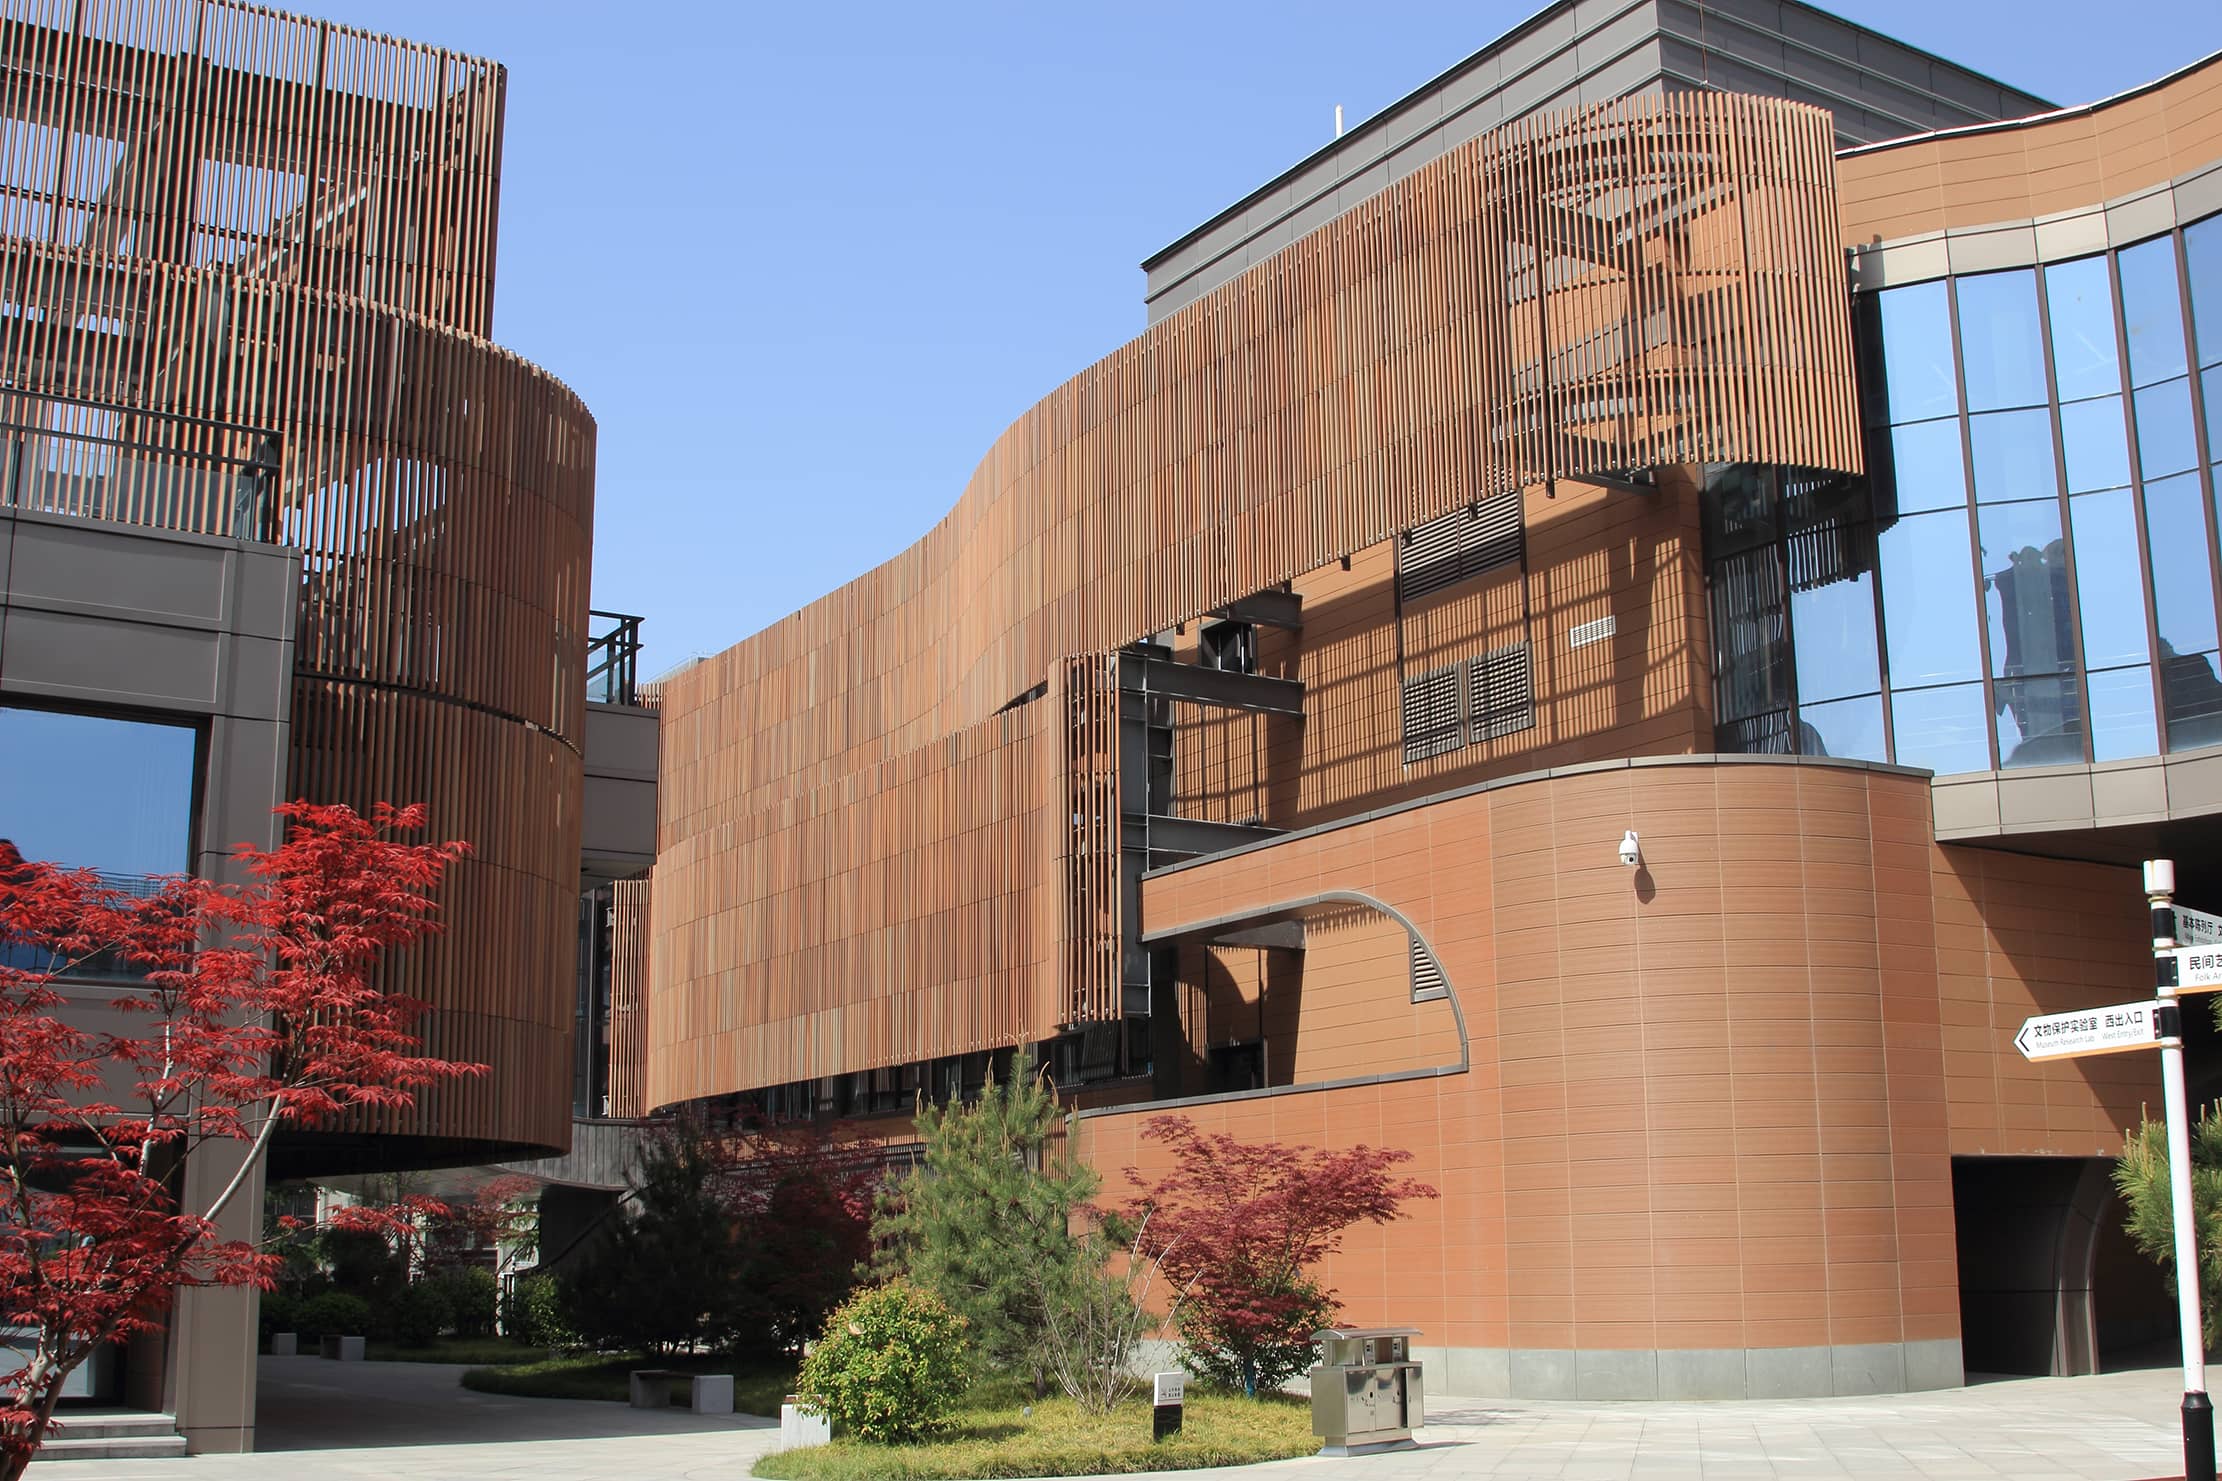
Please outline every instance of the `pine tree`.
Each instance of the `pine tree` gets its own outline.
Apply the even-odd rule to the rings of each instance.
[[[1045,1387],[1043,1356],[1045,1272],[1066,1271],[1082,1254],[1070,1230],[1072,1213],[1096,1192],[1096,1175],[1070,1155],[1054,1089],[1023,1054],[1000,1083],[992,1075],[976,1104],[921,1105],[915,1122],[924,1147],[924,1164],[878,1201],[873,1230],[883,1274],[903,1274],[966,1317],[980,1350],[996,1366],[1030,1375],[1039,1394]]]
[[[642,1151],[627,1211],[565,1276],[565,1296],[574,1326],[590,1341],[605,1347],[639,1347],[653,1354],[688,1347],[720,1335],[738,1265],[734,1220],[717,1183],[723,1168],[719,1148],[704,1126],[684,1117]]]
[[[2165,1122],[2146,1120],[2129,1136],[2113,1170],[2113,1180],[2128,1208],[2126,1229],[2141,1252],[2163,1269],[2172,1293],[2175,1288],[2174,1220]],[[2222,1337],[2222,1227],[2222,1104],[2201,1109],[2190,1132],[2192,1188],[2205,1344],[2211,1350]]]

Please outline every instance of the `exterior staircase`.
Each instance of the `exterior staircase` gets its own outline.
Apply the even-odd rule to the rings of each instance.
[[[177,1431],[173,1414],[138,1411],[103,1409],[59,1414],[60,1427],[39,1450],[33,1464],[78,1460],[149,1459],[181,1459],[187,1455],[187,1441]]]

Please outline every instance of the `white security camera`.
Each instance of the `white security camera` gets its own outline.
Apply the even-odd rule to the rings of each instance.
[[[1633,830],[1628,830],[1624,834],[1619,846],[1618,854],[1621,863],[1631,869],[1639,867],[1642,863],[1638,834]]]

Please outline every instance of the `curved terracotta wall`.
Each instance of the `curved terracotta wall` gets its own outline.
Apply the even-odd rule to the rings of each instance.
[[[2014,222],[2093,207],[2173,180],[2222,159],[2222,56],[2115,99],[2026,121],[1983,125],[1850,151],[1839,158],[1843,239],[1848,248],[1935,232]]]
[[[1541,1353],[1873,1348],[1953,1341],[1960,1334],[1949,1157],[1956,1152],[2110,1154],[2150,1090],[2150,1066],[2103,1059],[2030,1066],[2009,1045],[2020,1018],[2133,993],[2146,956],[2133,871],[1935,847],[1926,774],[1838,763],[1689,758],[1541,773],[1149,877],[1143,907],[1153,933],[1261,911],[1326,891],[1359,891],[1399,911],[1430,943],[1465,1013],[1472,1071],[1196,1104],[1183,1112],[1236,1135],[1334,1146],[1360,1140],[1413,1151],[1412,1171],[1444,1193],[1386,1230],[1361,1232],[1324,1272],[1356,1321],[1418,1325],[1429,1345]],[[1336,1056],[1349,1001],[1370,986],[1382,1013],[1411,1014],[1402,970],[1330,984],[1331,967],[1306,962],[1302,1011],[1323,995],[1339,1014],[1287,1030],[1299,1047],[1324,1034],[1320,1079],[1395,1072],[1358,1042]],[[1138,1137],[1148,1111],[1091,1112],[1082,1122],[1086,1155],[1109,1174],[1155,1155]],[[1616,847],[1626,828],[1639,831],[1644,869],[1623,868]]]
[[[0,248],[0,354],[14,422],[97,431],[142,449],[77,457],[75,476],[41,487],[68,512],[208,534],[273,536],[303,553],[288,787],[315,800],[429,802],[433,828],[475,848],[442,897],[448,933],[396,964],[397,984],[430,1002],[429,1052],[492,1065],[494,1074],[422,1096],[416,1109],[364,1128],[428,1139],[435,1155],[566,1144],[595,426],[577,397],[546,373],[468,331],[489,321],[503,77],[493,64],[218,0],[94,0],[82,6],[34,4],[0,30],[13,69],[0,84],[0,115],[53,125],[11,131],[9,168],[26,178],[62,169],[64,209],[7,204]],[[239,468],[275,438],[270,523],[237,530]],[[71,215],[68,197],[99,202]]]
[[[1059,963],[1066,910],[1025,860],[1064,857],[1080,765],[1064,738],[1086,715],[993,717],[1072,657],[1102,653],[1313,569],[1492,492],[1582,474],[1714,459],[1859,468],[1829,119],[1819,109],[1746,97],[1635,98],[1510,127],[1454,150],[1157,326],[1054,392],[997,440],[948,516],[911,550],[750,639],[669,679],[664,688],[648,1098],[651,1104],[1044,1036],[1071,983],[1031,984],[1036,962]],[[962,879],[974,859],[993,871],[948,909],[895,903],[880,943],[863,948],[835,922],[861,908],[866,879],[827,858],[870,858],[902,880]],[[1031,780],[980,791],[955,775],[990,748]],[[987,980],[1002,1007],[965,1011],[964,983]],[[942,993],[936,1012],[910,1015],[889,994]],[[991,890],[1005,902],[989,921],[963,918]],[[1116,900],[1081,910],[1116,932]]]

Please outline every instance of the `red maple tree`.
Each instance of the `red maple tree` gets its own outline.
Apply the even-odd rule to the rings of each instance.
[[[1335,1319],[1334,1294],[1307,1275],[1307,1269],[1339,1248],[1344,1231],[1362,1222],[1385,1224],[1398,1217],[1403,1200],[1438,1196],[1429,1185],[1391,1174],[1411,1153],[1361,1145],[1335,1151],[1278,1143],[1250,1144],[1224,1134],[1204,1132],[1185,1116],[1161,1116],[1146,1123],[1141,1136],[1164,1146],[1172,1156],[1173,1168],[1151,1182],[1130,1166],[1125,1173],[1138,1192],[1122,1212],[1139,1230],[1138,1253],[1157,1260],[1175,1288],[1189,1292],[1178,1316],[1189,1368],[1199,1375],[1250,1394],[1277,1387],[1309,1365],[1313,1333]]]
[[[0,1324],[34,1334],[29,1361],[1,1378],[0,1481],[18,1479],[48,1431],[65,1378],[101,1346],[161,1327],[182,1285],[270,1285],[278,1257],[247,1242],[220,1238],[218,1222],[281,1127],[319,1127],[355,1111],[409,1106],[418,1091],[486,1068],[424,1056],[413,1028],[426,1005],[383,987],[376,969],[383,958],[437,930],[433,892],[466,845],[409,841],[425,824],[424,808],[378,805],[367,819],[343,806],[281,805],[287,838],[275,851],[239,847],[245,884],[168,877],[149,894],[120,892],[93,873],[24,860],[11,846],[0,850]],[[228,1183],[202,1207],[181,1205],[186,1170],[204,1148],[245,1143]],[[110,1033],[85,1026],[95,1002],[102,1018],[121,1013],[135,1031]],[[80,979],[99,983],[73,1000],[69,988]]]
[[[836,1140],[809,1128],[755,1132],[726,1147],[732,1171],[725,1180],[724,1201],[735,1217],[737,1240],[743,1255],[737,1275],[732,1323],[736,1344],[759,1344],[773,1352],[797,1351],[822,1330],[826,1318],[855,1291],[859,1270],[871,1256],[871,1216],[874,1196],[882,1180],[881,1143],[863,1138]]]

